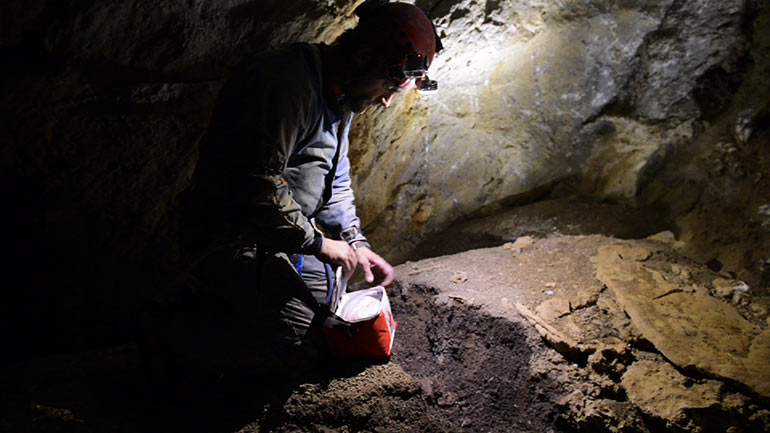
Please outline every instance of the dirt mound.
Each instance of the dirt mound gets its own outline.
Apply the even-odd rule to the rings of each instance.
[[[420,382],[426,402],[451,425],[451,431],[486,432],[490,431],[545,432],[560,431],[555,425],[558,411],[552,397],[559,395],[559,383],[545,375],[533,373],[531,366],[547,359],[554,363],[565,365],[565,361],[548,353],[535,332],[524,324],[492,316],[471,305],[465,305],[461,299],[441,296],[434,288],[402,282],[396,285],[392,302],[399,325],[393,359]]]
[[[524,237],[500,247],[474,250],[400,265],[398,318],[408,324],[399,336],[403,349],[394,356],[406,371],[423,380],[428,398],[434,388],[444,395],[456,394],[444,408],[438,398],[434,401],[445,417],[463,426],[463,411],[453,408],[459,402],[473,409],[474,418],[465,423],[465,431],[545,431],[558,428],[595,432],[720,431],[767,431],[770,427],[770,410],[766,399],[762,397],[768,366],[759,360],[766,351],[767,313],[770,301],[740,281],[716,273],[676,252],[677,243],[669,232],[648,240],[620,240],[598,235],[584,236],[555,235],[540,239]],[[629,302],[621,288],[642,293],[651,304],[679,297],[689,297],[673,306],[677,314],[652,306],[645,308],[641,302]],[[719,329],[732,323],[710,323],[705,319],[729,317],[751,332],[737,340]],[[475,370],[489,378],[486,383],[465,377]],[[484,320],[456,319],[471,314]],[[640,267],[636,275],[622,267]],[[488,329],[477,322],[495,323]],[[521,408],[521,402],[529,400],[529,407]],[[530,333],[543,338],[525,338]],[[522,420],[534,425],[531,430]]]
[[[242,433],[265,432],[412,432],[420,431],[431,432],[447,432],[447,424],[428,408],[421,396],[421,385],[394,362],[370,367],[349,377],[336,377],[316,383],[302,384],[283,399],[278,399],[268,406],[261,420],[250,424],[238,432]]]

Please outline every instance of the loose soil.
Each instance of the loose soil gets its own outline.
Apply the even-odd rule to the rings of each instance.
[[[643,238],[660,228],[653,215],[645,214],[648,223],[616,217],[629,214],[629,209],[604,205],[596,212],[573,200],[556,200],[518,209],[514,216],[504,214],[457,226],[441,241],[449,253],[483,239],[486,246],[442,257],[437,242],[414,257],[429,257],[397,266],[397,279],[390,291],[394,314],[399,323],[392,358],[384,364],[336,366],[291,379],[262,372],[259,357],[232,358],[199,354],[176,366],[174,377],[159,377],[150,370],[136,340],[97,348],[93,350],[51,354],[4,365],[0,431],[67,432],[205,431],[276,432],[614,432],[711,431],[703,426],[731,427],[735,433],[770,431],[768,403],[735,384],[719,382],[721,400],[710,407],[687,407],[681,419],[668,419],[631,401],[621,382],[624,374],[638,360],[655,367],[668,363],[640,334],[597,277],[591,259],[602,247],[619,241],[612,236],[574,233],[581,227],[614,227],[627,238]],[[704,285],[713,278],[705,267],[677,254],[661,255],[660,269],[698,269],[693,278]],[[758,297],[738,307],[759,327],[765,327],[770,300]],[[691,371],[676,371],[688,389],[713,384],[715,379]],[[191,311],[200,315],[211,302],[200,298]]]
[[[486,432],[551,432],[562,431],[555,426],[558,410],[553,401],[553,397],[560,394],[560,384],[549,379],[547,375],[533,375],[530,366],[541,358],[547,358],[560,363],[564,361],[553,358],[540,342],[540,338],[531,327],[486,314],[471,306],[457,304],[453,301],[436,302],[435,294],[428,286],[411,286],[407,289],[401,284],[397,284],[391,301],[399,324],[393,359],[420,382],[426,402],[450,425],[449,431]]]

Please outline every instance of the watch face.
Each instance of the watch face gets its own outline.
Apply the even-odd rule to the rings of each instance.
[[[340,237],[347,242],[351,242],[352,241],[357,237],[358,231],[357,227],[352,227],[350,228],[345,230],[340,233]]]

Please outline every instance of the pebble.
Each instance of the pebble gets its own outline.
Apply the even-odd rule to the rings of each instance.
[[[718,278],[712,281],[712,285],[715,296],[723,298],[728,298],[732,297],[735,291],[735,288],[731,280],[720,278]]]
[[[445,395],[438,398],[437,403],[441,407],[446,407],[453,406],[458,403],[458,398],[457,394],[448,391]]]
[[[741,281],[740,280],[739,284],[734,287],[734,290],[742,292],[747,293],[750,291],[750,287],[745,282]]]
[[[692,279],[692,276],[691,271],[687,269],[683,269],[681,273],[682,278],[683,278],[688,281]]]
[[[675,240],[675,236],[673,232],[669,231],[663,231],[656,234],[650,236],[646,239],[656,240],[663,243],[671,244]]]
[[[554,296],[554,291],[548,290],[549,291],[545,291],[544,293],[549,296]]]
[[[745,306],[749,305],[750,301],[750,296],[748,293],[741,291],[736,290],[733,294],[732,299],[733,304],[744,306]]]
[[[462,271],[455,271],[450,280],[453,283],[457,284],[461,284],[467,281],[468,279],[467,273]]]
[[[532,246],[534,244],[534,240],[532,237],[528,236],[524,236],[517,238],[515,242],[512,244],[512,248],[516,248],[522,250]]]
[[[762,318],[766,317],[768,314],[767,308],[764,306],[760,304],[756,303],[752,303],[749,308],[757,317]]]

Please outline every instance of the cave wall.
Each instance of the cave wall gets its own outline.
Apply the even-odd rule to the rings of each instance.
[[[644,180],[639,200],[650,203],[663,203],[677,218],[684,252],[717,271],[726,272],[755,286],[770,287],[770,186],[770,159],[767,154],[770,147],[770,38],[766,30],[770,24],[770,12],[766,7],[751,21],[744,24],[751,43],[734,64],[714,65],[698,78],[698,86],[692,91],[700,111],[694,122],[693,138],[683,146],[666,146],[648,161],[649,173]]]
[[[431,73],[442,89],[434,95],[403,94],[389,110],[375,109],[357,119],[351,139],[351,154],[360,215],[371,238],[385,256],[399,262],[424,238],[469,215],[537,199],[564,185],[600,200],[660,205],[670,212],[689,253],[757,284],[767,283],[770,235],[768,140],[768,4],[767,0],[558,1],[498,1],[418,0],[435,19],[446,48],[437,57]],[[355,0],[277,2],[272,0],[162,2],[73,0],[62,2],[35,0],[26,2],[11,1],[0,19],[0,49],[5,59],[0,93],[2,194],[6,199],[4,216],[11,294],[22,300],[9,316],[44,343],[70,344],[80,336],[51,335],[51,324],[79,324],[101,334],[132,320],[137,307],[167,281],[178,260],[175,210],[196,163],[198,141],[206,130],[215,96],[231,67],[249,54],[292,41],[329,42],[354,23]]]
[[[406,96],[394,107],[358,118],[353,140],[359,199],[367,231],[378,244],[391,238],[388,252],[396,257],[407,258],[415,243],[470,214],[488,213],[543,196],[560,184],[601,201],[656,205],[668,211],[684,241],[686,252],[760,285],[768,283],[767,258],[770,253],[767,214],[767,168],[760,149],[767,148],[766,119],[768,92],[766,19],[768,2],[671,1],[574,1],[562,2],[512,1],[417,2],[431,10],[447,42],[430,75],[440,83],[441,92],[425,97]],[[739,177],[731,173],[735,164],[749,165]]]
[[[83,235],[102,245],[98,249],[119,249],[119,256],[142,258],[157,247],[163,251],[155,256],[160,260],[174,250],[172,212],[180,193],[187,187],[197,158],[197,142],[207,127],[214,99],[229,69],[247,55],[292,40],[331,40],[351,23],[351,2],[320,4],[309,1],[295,3],[290,10],[280,2],[81,2],[33,2],[32,6],[14,3],[3,24],[2,47],[5,57],[15,60],[6,69],[2,85],[3,129],[2,174],[18,181],[5,184],[16,194],[21,208],[42,219],[36,229],[48,231],[42,239],[62,236],[61,242],[85,242]]]

